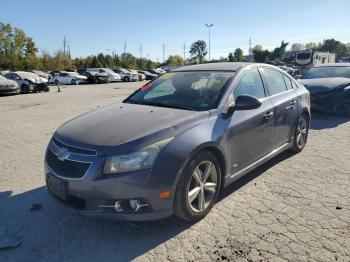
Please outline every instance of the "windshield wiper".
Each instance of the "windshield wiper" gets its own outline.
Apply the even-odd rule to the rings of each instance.
[[[154,106],[161,107],[165,107],[177,109],[182,109],[186,110],[195,111],[193,108],[186,106],[183,105],[169,104],[157,102],[146,102],[144,101],[138,104],[140,104]]]

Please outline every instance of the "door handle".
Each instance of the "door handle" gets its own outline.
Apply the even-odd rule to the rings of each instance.
[[[265,115],[265,118],[269,118],[270,117],[274,114],[273,111],[269,111],[271,112],[267,112]]]
[[[285,107],[285,110],[293,109],[295,107],[296,101],[297,100],[293,100],[289,102],[289,106]]]

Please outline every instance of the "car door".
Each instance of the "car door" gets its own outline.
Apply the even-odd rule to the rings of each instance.
[[[261,76],[257,68],[253,68],[243,73],[233,90],[233,94],[236,99],[240,95],[249,95],[258,98],[262,103],[259,108],[250,110],[237,110],[233,112],[228,132],[231,146],[231,159],[232,163],[231,168],[231,174],[234,174],[260,159],[272,151],[271,143],[272,137],[273,119],[271,113],[273,109],[273,106],[269,98],[266,98],[266,93]]]
[[[290,80],[285,74],[275,69],[266,67],[262,69],[264,79],[270,96],[274,107],[274,116],[273,143],[276,148],[280,147],[289,142],[293,134],[295,125],[295,119],[297,118],[296,99]]]

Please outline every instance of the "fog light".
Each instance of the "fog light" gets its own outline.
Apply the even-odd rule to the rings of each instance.
[[[141,201],[137,199],[130,199],[129,201],[130,207],[134,210],[132,211],[136,212],[140,210],[140,208],[148,206],[148,204],[146,203],[141,203]]]
[[[116,211],[116,212],[121,213],[119,212],[123,212],[123,208],[122,210],[120,201],[116,201],[114,206]]]

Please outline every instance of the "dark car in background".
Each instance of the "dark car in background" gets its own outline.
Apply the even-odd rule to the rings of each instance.
[[[157,74],[153,74],[147,71],[141,70],[138,71],[138,72],[145,75],[147,81],[148,80],[152,80],[157,77],[159,76]]]
[[[270,65],[243,63],[215,63],[183,67],[165,74],[143,86],[119,104],[110,105],[82,115],[67,122],[57,129],[48,145],[45,158],[45,175],[48,188],[51,193],[68,203],[79,203],[80,215],[107,217],[128,220],[152,220],[166,217],[174,214],[188,221],[196,221],[206,216],[215,203],[222,188],[232,183],[250,171],[287,149],[296,152],[302,151],[307,141],[310,118],[309,92],[284,71]]]
[[[335,63],[333,64],[323,64],[314,66],[308,71],[298,80],[300,84],[304,85],[307,90],[309,90],[311,97],[311,109],[315,111],[330,113],[338,113],[344,115],[350,116],[350,63]]]

